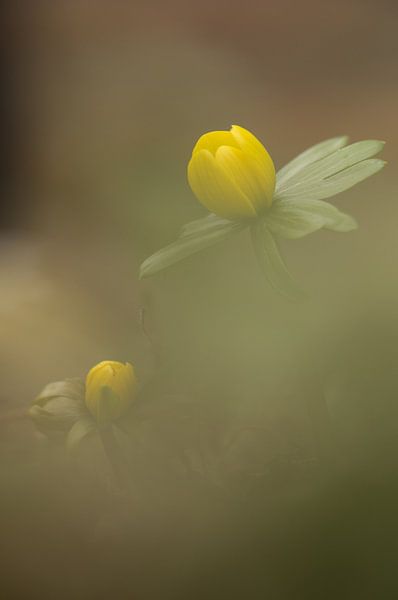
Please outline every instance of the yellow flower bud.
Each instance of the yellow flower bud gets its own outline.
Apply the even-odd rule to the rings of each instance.
[[[96,419],[98,423],[103,424],[116,420],[126,412],[129,408],[134,399],[137,386],[136,376],[132,365],[128,363],[124,364],[116,361],[103,361],[92,368],[87,375],[86,382],[85,402],[89,410]]]
[[[229,131],[215,131],[207,133],[201,136],[195,146],[188,167],[188,180],[192,190],[200,202],[210,211],[224,218],[235,220],[254,218],[271,206],[275,185],[275,169],[272,159],[262,144],[252,133],[234,124]]]

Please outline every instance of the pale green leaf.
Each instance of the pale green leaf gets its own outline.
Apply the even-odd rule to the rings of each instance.
[[[72,399],[64,397],[56,397],[51,399],[44,405],[34,405],[30,408],[29,413],[36,425],[38,429],[44,433],[48,432],[52,430],[57,431],[65,431],[77,420],[86,413],[84,405]]]
[[[324,179],[312,180],[304,181],[290,188],[279,197],[274,200],[278,201],[293,200],[298,201],[304,199],[320,200],[331,197],[348,189],[381,170],[386,163],[382,160],[378,159],[369,159],[358,163],[335,174]]]
[[[297,239],[305,236],[319,229],[324,228],[330,229],[341,232],[347,232],[357,228],[356,222],[352,217],[341,212],[334,206],[326,202],[315,200],[305,200],[303,201],[297,201],[277,202],[267,214],[266,219],[267,224],[272,233],[277,236],[289,239]]]
[[[348,138],[347,136],[340,136],[323,141],[309,148],[300,154],[278,171],[276,189],[277,193],[284,183],[288,180],[308,166],[333,153],[347,144]]]
[[[87,416],[80,419],[73,425],[68,434],[66,442],[67,447],[69,451],[76,451],[82,441],[90,434],[97,430],[97,426],[93,418]]]
[[[277,188],[275,194],[275,199],[302,195],[309,188],[314,187],[322,182],[331,178],[339,176],[347,170],[358,164],[369,159],[382,150],[385,143],[377,140],[366,140],[343,147],[324,157],[306,166],[282,183],[278,182]]]
[[[49,383],[43,390],[35,400],[30,408],[29,413],[37,428],[43,433],[50,435],[56,432],[67,432],[73,424],[88,413],[84,403],[84,385],[81,379],[70,379],[64,381]]]
[[[193,235],[197,235],[202,233],[206,233],[225,228],[226,227],[232,228],[236,228],[240,224],[218,216],[212,213],[210,213],[205,217],[188,223],[183,226],[178,237],[185,237]]]
[[[82,379],[78,378],[71,378],[60,381],[48,383],[34,401],[35,404],[44,404],[51,398],[62,396],[72,399],[79,400],[84,396],[84,383]]]
[[[179,238],[173,243],[160,250],[148,258],[142,263],[140,271],[140,279],[149,277],[189,256],[223,240],[240,231],[246,227],[246,223],[233,222],[210,215],[209,217],[190,223],[183,228]]]
[[[273,288],[280,293],[292,300],[300,300],[305,297],[303,292],[291,276],[281,256],[275,238],[268,228],[264,219],[259,219],[251,226],[251,232],[254,249],[260,266],[265,276]]]
[[[297,185],[301,185],[305,182],[322,180],[332,176],[341,171],[350,167],[355,164],[370,158],[381,151],[385,143],[377,140],[366,140],[357,142],[339,149],[325,157],[307,166],[294,176],[290,178],[288,182],[278,187],[278,194],[282,195],[284,191]]]

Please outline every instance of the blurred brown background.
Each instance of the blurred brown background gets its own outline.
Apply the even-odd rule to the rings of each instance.
[[[179,2],[66,1],[6,2],[3,6],[2,116],[3,143],[0,248],[0,358],[1,483],[4,505],[5,598],[140,598],[233,597],[282,599],[315,598],[396,598],[394,566],[398,412],[396,364],[398,333],[396,158],[398,135],[398,62],[398,4],[388,0],[303,1],[273,0]],[[227,519],[217,528],[222,508],[205,494],[198,502],[192,490],[186,503],[171,485],[170,504],[184,505],[182,520],[162,514],[162,508],[149,510],[134,543],[115,537],[108,551],[92,542],[88,506],[92,493],[61,460],[45,470],[31,424],[20,415],[47,381],[84,375],[91,366],[104,358],[133,361],[142,381],[157,380],[151,406],[157,406],[163,394],[181,394],[213,415],[214,406],[240,426],[258,424],[291,443],[299,437],[303,447],[316,448],[306,409],[309,394],[326,396],[341,468],[307,489],[268,481],[265,496],[255,493],[252,505],[229,506]],[[334,135],[348,134],[352,140],[372,138],[386,140],[386,170],[336,199],[336,203],[359,220],[359,231],[345,236],[323,231],[282,247],[293,273],[311,293],[305,306],[288,305],[263,283],[245,235],[193,257],[150,281],[138,282],[138,265],[151,253],[173,240],[181,224],[205,214],[186,185],[186,166],[194,141],[206,130],[227,129],[233,122],[249,128],[263,141],[279,167],[308,146]],[[129,556],[142,555],[137,586],[131,589]],[[98,559],[100,576],[94,560],[82,569],[86,551]],[[109,560],[111,571],[120,565],[115,578],[102,570]],[[142,308],[152,345],[141,327]],[[159,378],[154,353],[163,365]],[[158,576],[160,589],[147,583]],[[170,544],[176,548],[164,566]],[[185,523],[196,523],[183,537]],[[269,441],[271,455],[278,443]]]

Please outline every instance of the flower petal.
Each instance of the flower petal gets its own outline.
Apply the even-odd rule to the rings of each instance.
[[[249,131],[237,125],[233,125],[231,128],[231,133],[237,144],[242,149],[244,153],[250,153],[260,164],[265,171],[267,178],[275,178],[275,169],[271,157],[261,142]]]
[[[202,150],[207,150],[214,155],[219,147],[223,145],[231,146],[239,148],[239,145],[230,131],[213,131],[204,134],[200,137],[193,149],[192,154],[193,155]]]
[[[228,177],[227,172],[219,166],[210,151],[206,150],[200,150],[193,155],[188,165],[188,181],[194,193],[198,199],[208,210],[228,219],[245,219],[257,216],[256,212],[247,197],[230,177]]]
[[[241,150],[226,146],[221,146],[216,153],[216,162],[226,173],[228,178],[232,179],[249,200],[258,215],[262,209],[267,208],[271,205],[275,182],[275,179],[269,178],[259,162],[253,158],[251,154],[245,153]]]

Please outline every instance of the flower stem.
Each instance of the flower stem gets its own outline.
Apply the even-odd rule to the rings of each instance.
[[[100,430],[100,436],[103,446],[106,455],[112,468],[116,484],[121,491],[131,493],[131,480],[126,462],[114,433],[112,425]]]

